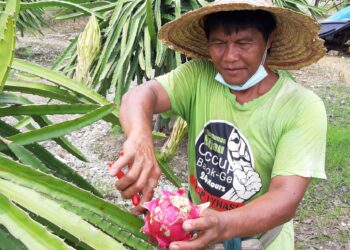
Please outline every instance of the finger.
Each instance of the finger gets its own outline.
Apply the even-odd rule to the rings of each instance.
[[[118,160],[113,163],[109,170],[109,175],[112,176],[116,176],[116,175],[123,167],[131,164],[132,162],[132,156],[130,155],[125,155],[125,156],[118,158]]]
[[[140,167],[145,165],[143,160],[142,162],[136,162],[125,175],[122,179],[121,179],[115,184],[117,188],[117,189],[122,190],[121,194],[123,198],[129,198],[133,195],[138,193],[143,189],[146,184],[147,180],[149,177],[150,170],[148,168]]]
[[[203,231],[209,229],[215,225],[216,225],[217,222],[215,222],[216,217],[210,216],[204,216],[197,219],[190,220],[186,220],[183,224],[183,229],[188,232],[197,230],[198,231]]]
[[[147,183],[147,184],[142,191],[142,195],[139,206],[137,206],[131,211],[136,215],[138,215],[145,212],[147,210],[144,206],[144,203],[149,201],[152,199],[154,192],[155,187],[157,186],[159,176],[158,178],[151,178]]]
[[[131,211],[134,215],[138,215],[146,213],[147,209],[143,207],[140,205],[137,206],[131,209]]]
[[[155,189],[158,183],[159,177],[160,179],[161,172],[156,162],[157,161],[154,161],[148,165],[144,164],[143,167],[144,167],[144,171],[142,171],[140,178],[143,181],[139,183],[142,184],[142,192],[141,190],[142,196],[141,203],[148,201],[152,199],[154,193],[154,189]]]
[[[212,235],[210,231],[205,231],[207,232],[202,232],[198,237],[189,241],[182,241],[172,242],[169,247],[170,250],[191,250],[208,249],[210,245],[214,243],[215,240]]]
[[[136,187],[135,184],[137,182],[142,170],[141,167],[142,163],[139,161],[134,161],[134,163],[130,166],[129,164],[129,167],[130,171],[129,171],[121,178],[115,182],[115,187],[119,190],[120,190],[123,197],[124,198],[131,198],[131,196],[139,191]]]
[[[155,187],[156,188],[158,181],[158,179],[156,178],[151,178],[148,182],[144,189],[142,191],[142,197],[140,202],[142,205],[142,203],[150,201],[153,197]]]
[[[148,210],[144,207],[144,203],[150,201],[152,199],[154,192],[154,188],[147,187],[149,188],[146,189],[151,191],[144,192],[144,193],[141,198],[140,203],[140,204],[132,209],[132,213],[136,215],[139,215],[146,212]]]

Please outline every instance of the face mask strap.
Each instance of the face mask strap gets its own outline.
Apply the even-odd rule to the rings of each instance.
[[[267,55],[267,53],[268,47],[267,49],[269,41],[269,40],[268,38],[266,45],[262,59],[260,65],[264,65]]]

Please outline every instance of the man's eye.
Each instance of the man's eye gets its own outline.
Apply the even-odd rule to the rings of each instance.
[[[226,44],[224,42],[216,41],[212,42],[210,42],[210,45],[221,45]]]
[[[210,45],[213,49],[221,49],[225,48],[226,44],[227,43],[218,41],[216,42],[211,42]]]
[[[252,43],[244,41],[239,41],[241,42],[237,42],[238,45],[243,46],[248,46]]]

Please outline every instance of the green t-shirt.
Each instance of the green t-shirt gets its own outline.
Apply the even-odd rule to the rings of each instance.
[[[271,90],[259,97],[242,105],[235,100],[235,95],[231,93],[229,89],[215,80],[216,71],[211,61],[201,60],[193,60],[184,64],[167,74],[156,78],[166,90],[171,102],[171,111],[187,121],[189,128],[188,140],[189,170],[189,180],[191,197],[195,204],[210,201],[212,208],[221,211],[239,207],[267,192],[272,177],[280,175],[295,175],[310,177],[326,178],[324,168],[327,119],[325,109],[322,100],[311,91],[294,82],[286,73],[279,72],[279,78]],[[292,225],[285,225],[284,229],[268,249],[292,249],[294,240]],[[270,248],[277,241],[282,242],[275,248]]]

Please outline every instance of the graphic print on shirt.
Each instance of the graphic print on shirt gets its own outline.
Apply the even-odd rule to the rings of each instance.
[[[196,140],[196,170],[197,176],[191,175],[189,181],[203,202],[211,201],[211,207],[220,210],[229,210],[241,206],[261,189],[262,185],[260,177],[254,168],[254,161],[251,149],[247,141],[240,131],[232,124],[225,121],[219,121],[215,120],[207,123],[199,135]]]

